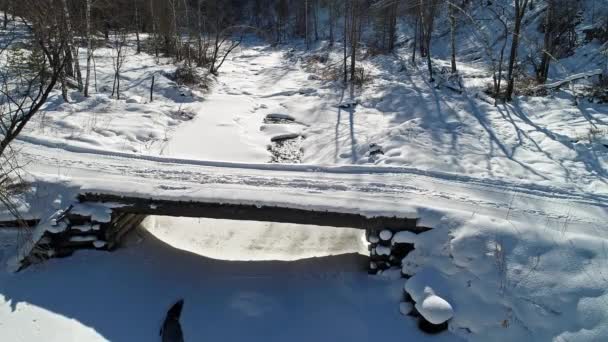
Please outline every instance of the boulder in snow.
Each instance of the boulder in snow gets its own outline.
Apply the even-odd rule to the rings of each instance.
[[[126,103],[131,104],[139,104],[144,103],[143,97],[134,95],[135,96],[131,96],[126,99]]]
[[[375,254],[376,254],[380,256],[386,256],[386,257],[390,256],[391,252],[391,250],[389,247],[381,246],[377,246],[375,249]]]
[[[385,241],[389,241],[393,236],[393,233],[389,230],[382,230],[379,235],[381,240]]]
[[[384,153],[383,148],[382,146],[375,143],[371,143],[369,146],[369,154],[370,156],[379,155],[383,155]]]
[[[434,294],[431,294],[425,298],[422,302],[416,304],[416,308],[421,315],[428,321],[433,324],[438,325],[446,322],[453,317],[454,314],[452,306],[444,299]]]
[[[346,100],[337,105],[339,108],[344,109],[348,109],[356,107],[358,105],[358,101],[354,100]]]
[[[367,238],[368,242],[373,244],[377,244],[379,242],[379,238],[378,236],[374,234],[370,234]]]

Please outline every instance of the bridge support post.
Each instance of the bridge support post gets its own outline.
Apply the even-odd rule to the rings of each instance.
[[[366,238],[369,243],[370,259],[368,271],[369,274],[377,274],[392,268],[402,268],[402,261],[414,248],[414,243],[416,234],[408,230],[382,229],[366,229]],[[409,277],[402,269],[401,273],[403,277]]]

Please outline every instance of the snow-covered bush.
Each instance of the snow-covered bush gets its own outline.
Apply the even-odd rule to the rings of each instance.
[[[209,74],[196,67],[191,65],[183,64],[178,66],[175,72],[174,79],[175,82],[180,85],[184,85],[192,87],[196,87],[204,90],[208,90],[210,86],[211,80]]]

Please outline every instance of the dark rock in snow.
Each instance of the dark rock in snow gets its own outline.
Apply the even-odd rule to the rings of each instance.
[[[369,154],[370,156],[379,155],[383,155],[384,153],[382,146],[379,145],[374,143],[371,143],[369,146]]]
[[[164,322],[160,332],[162,342],[184,342],[183,334],[179,320],[182,312],[184,302],[183,298],[177,302],[168,310],[167,315]]]
[[[344,109],[348,109],[356,107],[358,105],[358,101],[354,100],[346,100],[339,104],[338,107]]]

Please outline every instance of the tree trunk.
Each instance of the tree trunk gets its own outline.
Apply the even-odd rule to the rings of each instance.
[[[553,52],[553,45],[555,28],[554,7],[554,0],[547,0],[547,6],[544,29],[544,44],[542,54],[541,64],[539,68],[538,81],[540,83],[545,83],[548,77],[549,70],[551,59]]]
[[[344,56],[343,63],[344,83],[345,87],[348,82],[348,78],[347,57],[347,48],[348,26],[348,1],[344,1],[344,24],[343,45],[343,58]]]
[[[414,35],[414,43],[413,47],[411,60],[412,64],[415,64],[416,58],[417,46],[419,31],[419,18],[420,17],[416,16],[415,28]]]
[[[66,80],[66,74],[64,70],[62,69],[59,77],[61,86],[61,94],[64,101],[64,102],[69,103],[68,92]]]
[[[8,7],[8,1],[5,1],[5,5],[3,9],[3,28],[6,29],[7,29],[9,19],[8,18],[8,12],[9,8]]]
[[[93,48],[91,32],[91,0],[86,0],[85,19],[85,24],[87,44],[87,55],[86,72],[84,88],[84,96],[89,97],[90,76],[91,72],[91,62],[93,54]]]
[[[318,28],[318,12],[317,14],[318,8],[318,0],[313,0],[313,25],[314,29],[315,41],[316,43],[319,39]]]
[[[519,43],[521,28],[521,24],[523,20],[528,2],[528,0],[515,0],[515,9],[516,13],[514,30],[512,36],[512,41],[509,61],[507,73],[508,85],[507,83],[506,98],[507,100],[511,101],[514,89],[514,69],[517,58],[517,54]]]
[[[358,46],[357,26],[358,26],[357,22],[358,0],[354,0],[351,7],[351,63],[350,70],[351,84],[355,83],[356,55]]]
[[[140,27],[139,13],[138,9],[137,2],[135,2],[135,24],[136,44],[136,54],[140,54],[141,52],[141,48],[140,37],[139,33]]]
[[[152,75],[152,78],[150,90],[150,103],[154,102],[153,101],[153,95],[155,83],[155,75]]]
[[[335,4],[331,3],[329,5],[329,24],[328,22],[329,28],[329,46],[332,47],[334,46],[334,39],[335,41],[334,32],[335,21],[334,16],[335,16],[334,5]]]
[[[150,0],[151,19],[152,23],[152,32],[155,55],[156,58],[158,63],[159,53],[158,42],[157,25],[154,8],[154,0]]]
[[[452,74],[457,72],[456,57],[456,50],[455,37],[456,25],[455,10],[454,5],[450,3],[449,5],[448,3],[449,9],[450,32],[451,50],[451,70]]]
[[[389,14],[388,41],[388,51],[391,52],[394,50],[397,30],[397,23],[398,7],[399,3],[398,2],[394,2],[391,6],[389,10],[390,10]]]
[[[79,64],[78,50],[76,48],[74,44],[73,38],[74,36],[72,26],[71,18],[68,7],[67,0],[62,0],[63,9],[65,18],[65,22],[67,34],[67,45],[66,54],[71,61],[68,70],[67,68],[67,72],[71,72],[70,76],[76,76],[79,91],[83,92],[83,86],[82,77]],[[71,62],[74,63],[72,68]]]
[[[304,5],[305,3],[305,10],[304,8],[305,16],[305,38],[306,50],[309,50],[309,39],[308,41],[309,32],[308,11],[308,0],[305,0]]]

